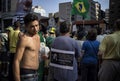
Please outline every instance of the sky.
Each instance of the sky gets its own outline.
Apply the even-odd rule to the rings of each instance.
[[[69,2],[73,2],[73,0],[33,0],[33,6],[40,5],[44,10],[45,8],[45,10],[48,16],[48,13],[54,13],[59,11],[59,3]],[[101,5],[102,10],[108,9],[109,7],[109,0],[95,0],[93,1],[98,1]]]

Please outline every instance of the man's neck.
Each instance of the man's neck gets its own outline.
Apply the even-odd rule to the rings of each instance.
[[[30,37],[36,36],[34,35],[36,34],[31,34],[27,32],[26,31],[26,35]]]
[[[15,28],[17,29],[13,29],[16,30],[20,30],[20,28]]]
[[[70,36],[69,32],[67,33],[62,33],[61,36]]]

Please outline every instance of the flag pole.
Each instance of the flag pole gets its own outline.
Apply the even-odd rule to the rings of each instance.
[[[84,29],[85,20],[84,22],[84,16],[82,16],[83,26]]]

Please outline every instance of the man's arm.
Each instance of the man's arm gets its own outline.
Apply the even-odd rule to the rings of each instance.
[[[98,57],[100,66],[103,60],[102,57],[103,56],[107,46],[106,47],[107,41],[108,38],[105,37],[100,44],[99,48]]]
[[[20,62],[22,58],[25,48],[25,44],[24,39],[25,38],[21,37],[18,42],[17,44],[15,57],[14,58],[13,70],[15,81],[20,81]]]
[[[0,52],[2,47],[1,42],[1,37],[0,39]]]

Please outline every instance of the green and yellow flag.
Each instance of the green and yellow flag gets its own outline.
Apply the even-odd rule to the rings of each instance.
[[[73,0],[72,9],[71,13],[72,11],[72,15],[76,15],[77,14],[83,16],[85,19],[87,16],[87,14],[89,10],[89,4],[88,0]]]

